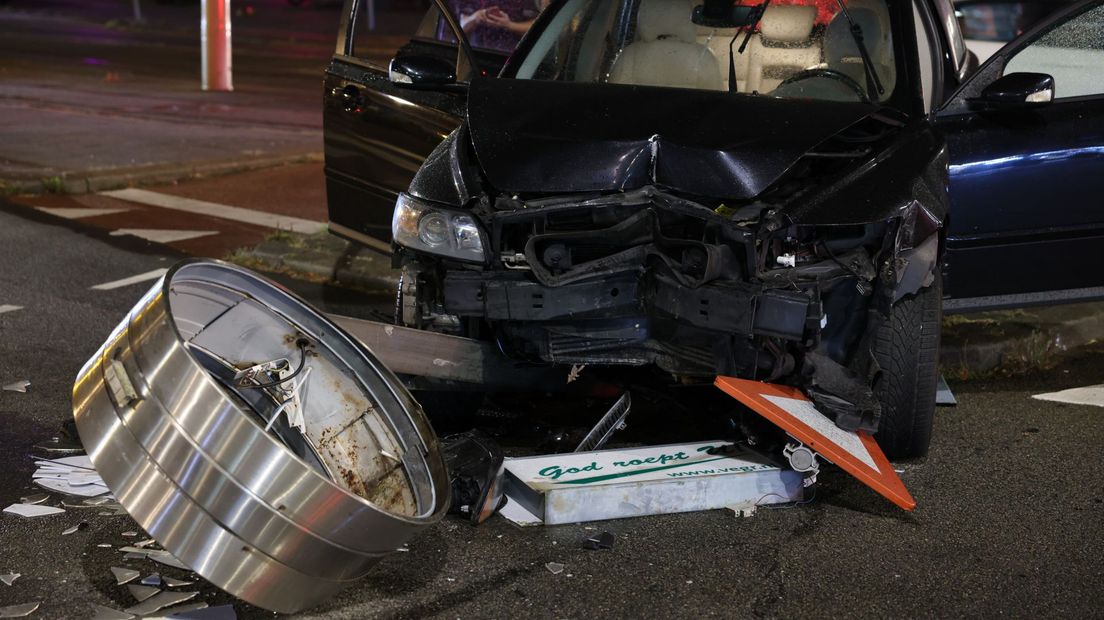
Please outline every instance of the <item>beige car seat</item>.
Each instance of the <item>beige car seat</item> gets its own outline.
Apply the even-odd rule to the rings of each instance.
[[[760,23],[760,36],[753,38],[745,51],[749,57],[746,88],[748,92],[757,91],[763,93],[769,92],[775,88],[787,77],[803,70],[819,66],[822,61],[822,52],[819,42],[812,39],[812,31],[817,15],[817,7],[810,5],[782,5],[770,4]]]
[[[609,81],[615,83],[719,90],[723,89],[718,62],[709,48],[696,42],[696,26],[691,20],[691,13],[686,0],[644,0],[638,10],[635,41],[625,47],[611,68]]]

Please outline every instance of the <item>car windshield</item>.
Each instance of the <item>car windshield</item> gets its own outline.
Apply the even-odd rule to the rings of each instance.
[[[773,96],[849,101],[888,100],[894,88],[896,72],[890,12],[884,0],[848,0],[846,15],[837,0],[771,0],[756,27],[743,27],[751,8],[759,3],[753,0],[738,0],[727,23],[702,18],[701,0],[567,0],[545,23],[542,31],[510,61],[519,79],[628,84],[698,89]],[[869,75],[850,23],[857,25],[874,75]]]

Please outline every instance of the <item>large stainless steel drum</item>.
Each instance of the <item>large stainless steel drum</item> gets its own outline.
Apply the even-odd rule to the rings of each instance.
[[[246,601],[274,611],[292,612],[316,605],[366,573],[374,563],[443,515],[449,505],[447,475],[437,440],[419,406],[390,371],[354,339],[289,292],[244,269],[213,261],[185,261],[173,267],[141,300],[82,369],[74,386],[74,413],[82,441],[101,476],[130,514],[169,551],[212,583]]]

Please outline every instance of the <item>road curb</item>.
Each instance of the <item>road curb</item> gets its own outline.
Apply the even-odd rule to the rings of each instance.
[[[282,273],[315,281],[350,287],[374,293],[393,293],[397,287],[399,271],[392,269],[390,257],[339,238],[326,232],[312,235],[298,235],[290,233],[278,233],[255,247],[240,250],[230,257],[231,261],[252,268],[271,272]]]
[[[1044,368],[1060,353],[1104,339],[1104,303],[1095,302],[1068,305],[1031,308],[1023,310],[990,312],[950,317],[944,323],[940,362],[944,374],[965,378],[1004,370],[1011,372],[1033,368]]]
[[[0,192],[7,194],[26,194],[49,193],[80,194],[97,192],[134,186],[162,184],[195,178],[230,174],[299,163],[323,162],[323,154],[319,152],[306,152],[286,155],[194,162],[187,162],[180,164],[163,164],[99,171],[66,172],[52,177],[38,178],[0,178]]]

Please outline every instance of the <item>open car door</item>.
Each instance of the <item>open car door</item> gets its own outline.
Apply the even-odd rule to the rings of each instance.
[[[1100,199],[1104,194],[1104,0],[1085,0],[1050,16],[997,52],[969,78],[937,113],[937,122],[947,138],[950,160],[950,212],[944,285],[947,311],[978,310],[1104,298],[1104,208]]]
[[[460,24],[465,6],[454,0],[435,0],[426,13],[395,10],[379,16],[380,21],[406,23],[413,36],[379,35],[369,0],[346,0],[334,55],[326,71],[323,108],[326,189],[331,232],[378,250],[390,253],[390,221],[397,194],[406,189],[417,170],[435,146],[460,124],[465,112],[465,85],[475,65],[482,74],[497,75],[509,50],[469,48]],[[386,29],[391,32],[404,27],[391,22]]]

